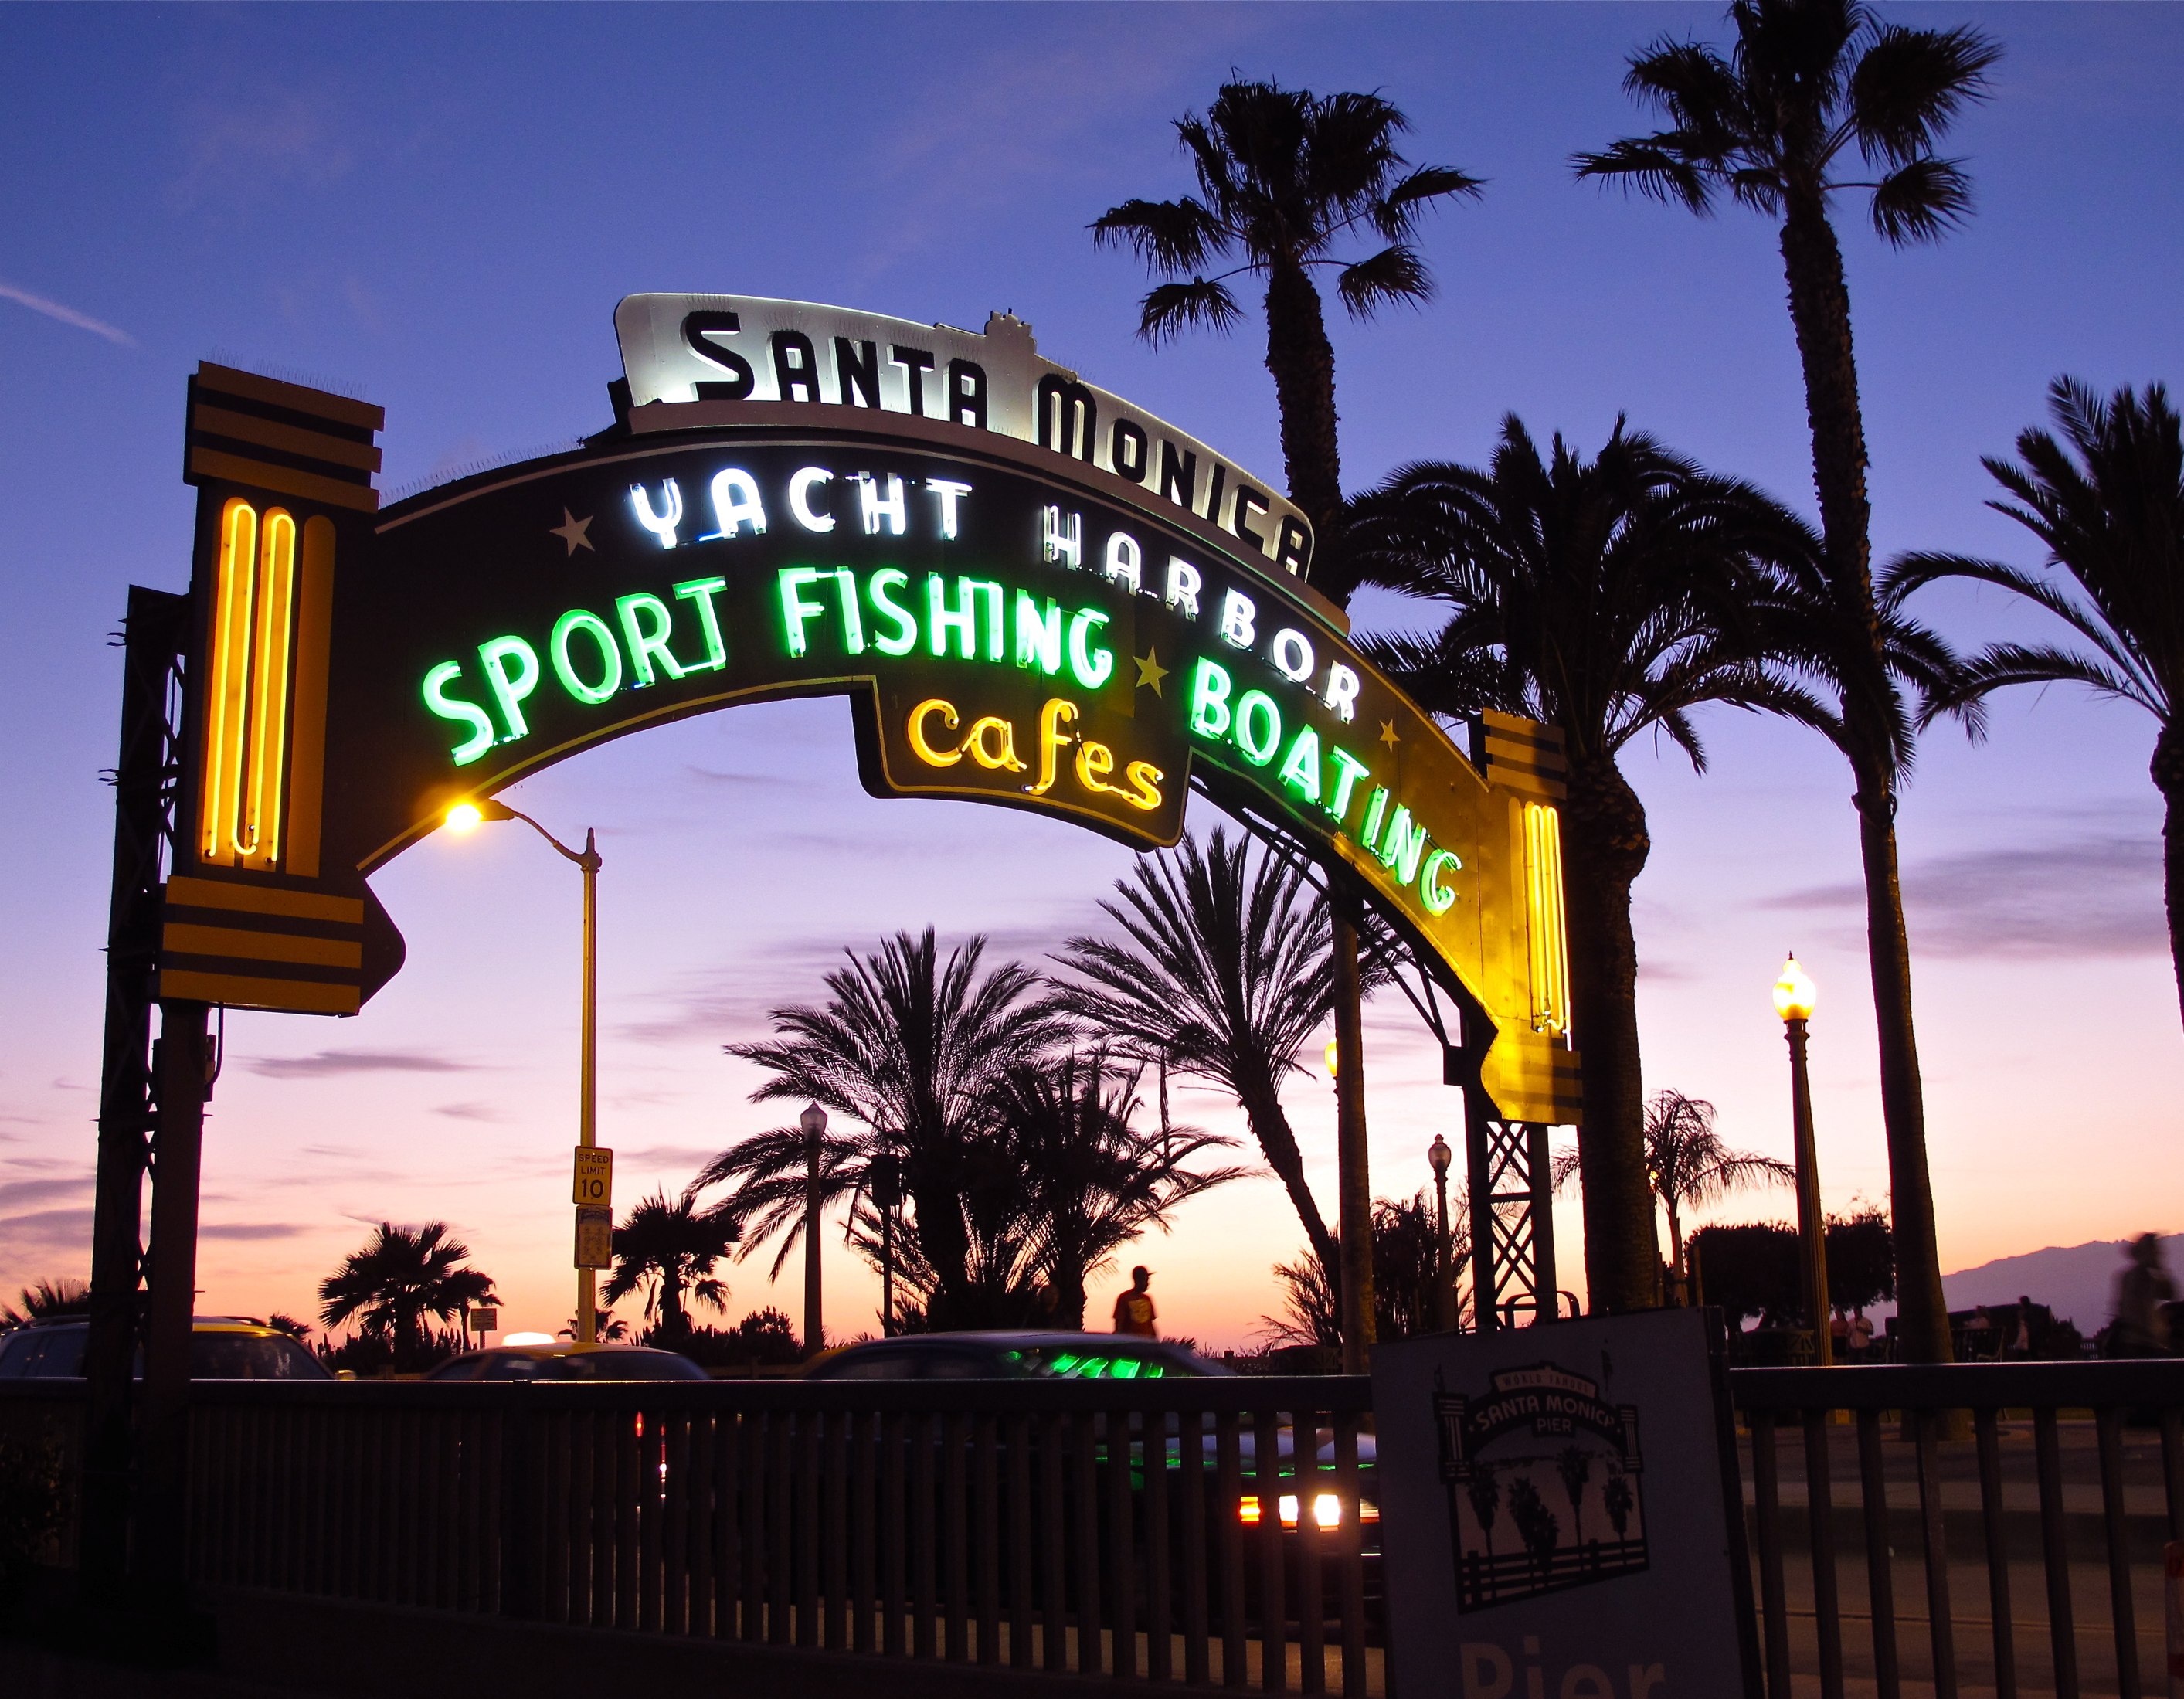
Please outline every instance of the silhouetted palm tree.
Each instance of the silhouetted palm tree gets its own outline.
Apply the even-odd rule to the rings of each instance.
[[[969,1278],[970,1239],[963,1201],[975,1145],[989,1117],[989,1094],[1011,1067],[1039,1056],[1064,1035],[1064,1023],[1040,1004],[1039,977],[1020,963],[1005,963],[980,977],[984,937],[972,936],[941,964],[932,927],[916,939],[905,932],[826,976],[827,1004],[781,1007],[770,1015],[777,1038],[725,1047],[772,1074],[752,1100],[813,1100],[857,1126],[831,1125],[822,1144],[822,1193],[827,1202],[859,1195],[875,1156],[897,1158],[916,1245],[942,1294],[964,1290]],[[716,1157],[692,1184],[692,1194],[723,1183],[735,1187],[726,1205],[744,1228],[744,1255],[779,1234],[783,1257],[803,1231],[805,1141],[800,1129],[780,1129],[744,1140]]]
[[[1664,1089],[1646,1105],[1645,1130],[1646,1171],[1652,1194],[1665,1212],[1670,1236],[1672,1273],[1680,1279],[1686,1273],[1682,1212],[1752,1184],[1795,1184],[1794,1166],[1760,1153],[1731,1150],[1715,1132],[1716,1110],[1711,1103]],[[1579,1172],[1578,1152],[1573,1148],[1557,1156],[1552,1178],[1557,1190]]]
[[[1779,708],[1803,701],[1768,661],[1759,614],[1778,578],[1818,550],[1809,528],[1751,485],[1712,475],[1619,422],[1596,458],[1588,461],[1557,436],[1546,458],[1519,420],[1508,415],[1487,469],[1431,462],[1405,467],[1353,506],[1350,548],[1374,579],[1450,605],[1448,621],[1435,635],[1365,640],[1364,649],[1430,712],[1460,720],[1487,708],[1541,721],[1562,731],[1569,768],[1564,825],[1574,1033],[1584,1055],[1583,1170],[1586,1279],[1595,1307],[1613,1312],[1656,1302],[1658,1266],[1646,1158],[1631,889],[1651,851],[1645,808],[1618,767],[1619,751],[1642,733],[1665,735],[1702,772],[1705,755],[1691,715],[1708,702]]]
[[[1328,1018],[1333,995],[1329,920],[1296,863],[1217,828],[1204,851],[1188,835],[1175,850],[1142,857],[1100,907],[1123,930],[1122,939],[1076,936],[1056,958],[1075,978],[1056,983],[1056,1002],[1126,1054],[1217,1084],[1236,1097],[1267,1162],[1289,1191],[1314,1256],[1328,1268],[1336,1267],[1335,1244],[1306,1183],[1301,1151],[1279,1095],[1304,1042]]]
[[[739,1234],[733,1216],[724,1210],[699,1210],[689,1193],[672,1201],[660,1190],[638,1202],[611,1236],[616,1267],[599,1298],[609,1307],[647,1285],[645,1315],[667,1340],[686,1338],[691,1331],[684,1294],[718,1312],[724,1307],[727,1289],[713,1270],[736,1245]]]
[[[19,1291],[20,1310],[0,1303],[0,1328],[15,1328],[34,1320],[48,1319],[62,1316],[88,1315],[91,1292],[87,1283],[75,1278],[42,1278]]]
[[[1967,663],[1956,685],[1927,706],[1929,715],[2013,684],[2075,682],[2147,710],[2158,727],[2150,774],[2164,802],[2164,891],[2175,973],[2184,1001],[2184,741],[2176,714],[2184,694],[2184,437],[2163,385],[2151,384],[2142,398],[2126,385],[2104,401],[2082,383],[2063,376],[2049,387],[2049,411],[2062,437],[2031,427],[2016,438],[2021,465],[1986,456],[1981,462],[2013,499],[1987,504],[2032,531],[2048,549],[2047,565],[2064,569],[2076,588],[1998,562],[1941,554],[1908,554],[1891,565],[1886,588],[1899,596],[1940,578],[1962,578],[1998,586],[2046,610],[2064,622],[2090,649],[2010,643],[1992,644]]]
[[[1803,376],[1831,613],[1814,634],[1827,643],[1819,668],[1841,693],[1836,739],[1852,766],[1868,905],[1869,951],[1879,1029],[1883,1108],[1890,1152],[1892,1203],[1905,1258],[1903,1322],[1908,1354],[1915,1360],[1947,1361],[1950,1344],[1936,1242],[1894,822],[1909,745],[1871,582],[1866,445],[1853,351],[1848,289],[1829,203],[1840,192],[1864,192],[1874,229],[1892,246],[1939,239],[1970,210],[1969,179],[1935,147],[1965,105],[1981,97],[2000,48],[1971,29],[1916,30],[1884,24],[1853,0],[1736,0],[1728,13],[1738,38],[1728,60],[1706,44],[1663,40],[1632,58],[1625,86],[1635,99],[1663,114],[1670,127],[1573,159],[1580,175],[1618,180],[1647,195],[1709,214],[1722,193],[1780,222],[1780,248]],[[1853,158],[1878,178],[1846,175]]]
[[[1112,209],[1093,224],[1095,243],[1127,243],[1162,281],[1142,299],[1140,334],[1154,344],[1195,325],[1227,331],[1243,316],[1228,281],[1247,272],[1264,279],[1268,368],[1274,380],[1289,493],[1311,520],[1317,537],[1311,582],[1341,606],[1359,582],[1341,545],[1342,496],[1334,358],[1313,270],[1334,269],[1337,294],[1354,318],[1367,319],[1383,304],[1421,304],[1432,294],[1432,276],[1411,244],[1423,212],[1453,197],[1477,197],[1481,181],[1454,168],[1409,165],[1395,144],[1408,125],[1400,110],[1379,96],[1350,92],[1326,96],[1240,80],[1223,87],[1202,119],[1193,114],[1176,123],[1201,192],[1161,203],[1134,199]],[[1372,1208],[1363,1095],[1360,912],[1353,898],[1341,894],[1331,904],[1336,1034],[1350,1062],[1337,1092],[1340,1217],[1362,1244]],[[1372,1335],[1371,1267],[1361,1248],[1346,1275],[1351,1369],[1362,1369]],[[1359,237],[1385,244],[1358,259],[1337,255]],[[1234,259],[1232,270],[1207,277],[1207,266]]]
[[[1102,1052],[1069,1050],[1046,1061],[1013,1067],[995,1086],[992,1097],[991,1165],[996,1182],[1015,1194],[1034,1256],[1053,1297],[1056,1324],[1078,1328],[1085,1324],[1086,1282],[1118,1249],[1154,1226],[1167,1231],[1170,1213],[1185,1201],[1249,1172],[1235,1166],[1195,1172],[1184,1165],[1209,1152],[1234,1147],[1233,1139],[1186,1128],[1141,1128],[1135,1124],[1142,1069],[1117,1067]]]
[[[485,1273],[462,1266],[472,1254],[465,1245],[450,1237],[445,1223],[432,1222],[414,1230],[382,1223],[362,1250],[350,1254],[318,1287],[321,1322],[329,1329],[357,1318],[367,1331],[383,1332],[392,1338],[396,1367],[406,1367],[418,1357],[422,1320],[427,1316],[443,1321],[492,1295],[493,1282]]]

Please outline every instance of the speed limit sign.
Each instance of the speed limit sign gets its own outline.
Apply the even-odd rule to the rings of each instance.
[[[572,1201],[579,1206],[611,1207],[613,1150],[604,1147],[577,1147],[574,1152],[573,1190]]]

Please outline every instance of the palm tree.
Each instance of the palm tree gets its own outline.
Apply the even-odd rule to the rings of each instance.
[[[1715,1130],[1716,1110],[1710,1102],[1689,1098],[1671,1089],[1658,1092],[1646,1106],[1645,1128],[1646,1171],[1652,1192],[1666,1213],[1671,1243],[1671,1271],[1680,1280],[1686,1273],[1682,1212],[1752,1184],[1795,1184],[1794,1166],[1763,1154],[1729,1150]],[[1574,1149],[1559,1153],[1554,1165],[1553,1183],[1557,1190],[1578,1173],[1578,1152]]]
[[[1142,857],[1100,908],[1122,928],[1123,939],[1073,937],[1056,960],[1075,977],[1056,985],[1056,1004],[1130,1056],[1215,1083],[1235,1096],[1268,1164],[1286,1187],[1314,1256],[1329,1270],[1339,1267],[1335,1244],[1306,1183],[1300,1147],[1279,1095],[1305,1041],[1327,1019],[1334,991],[1328,915],[1315,901],[1299,864],[1217,828],[1204,851],[1190,835],[1174,850]]]
[[[426,1316],[443,1321],[492,1295],[493,1282],[488,1273],[462,1266],[472,1254],[465,1245],[450,1237],[446,1223],[433,1221],[413,1230],[383,1223],[362,1250],[350,1254],[318,1287],[321,1322],[329,1329],[357,1318],[365,1331],[390,1334],[398,1368],[417,1360],[422,1323]]]
[[[857,1126],[829,1128],[821,1147],[822,1206],[862,1193],[873,1158],[891,1155],[898,1162],[917,1250],[944,1295],[967,1290],[972,1247],[963,1200],[975,1145],[988,1120],[990,1091],[1011,1067],[1040,1056],[1064,1035],[1063,1022],[1040,1001],[1039,977],[1021,963],[1008,962],[980,977],[984,937],[973,936],[940,962],[933,928],[915,939],[905,932],[825,977],[830,995],[824,1006],[789,1005],[771,1012],[776,1039],[726,1045],[727,1052],[758,1064],[772,1074],[752,1100],[813,1100]],[[744,1226],[744,1255],[779,1235],[783,1259],[804,1230],[806,1143],[801,1129],[779,1129],[744,1140],[719,1155],[691,1184],[692,1195],[715,1184],[734,1186],[727,1206]]]
[[[1829,210],[1836,194],[1864,191],[1875,230],[1892,246],[1939,239],[1970,211],[1970,181],[1958,164],[1934,152],[1942,135],[1968,103],[1981,98],[1999,47],[1971,29],[1915,30],[1883,24],[1854,0],[1736,0],[1728,13],[1738,40],[1729,60],[1705,44],[1662,40],[1632,58],[1625,88],[1667,119],[1670,127],[1573,159],[1580,176],[1618,180],[1645,194],[1707,215],[1722,194],[1780,221],[1780,243],[1804,383],[1830,603],[1821,670],[1841,692],[1836,740],[1852,766],[1868,905],[1869,951],[1880,1037],[1883,1111],[1890,1153],[1892,1204],[1907,1263],[1903,1317],[1912,1360],[1947,1361],[1950,1342],[1938,1265],[1893,818],[1908,752],[1870,571],[1866,451],[1843,262]],[[1877,177],[1845,175],[1853,157]]]
[[[1424,211],[1454,197],[1477,197],[1482,181],[1446,166],[1411,168],[1396,145],[1408,120],[1379,96],[1348,92],[1326,96],[1240,80],[1223,86],[1203,118],[1190,114],[1175,125],[1201,192],[1167,201],[1128,200],[1093,223],[1095,244],[1127,243],[1162,281],[1142,298],[1139,334],[1155,345],[1194,326],[1228,331],[1243,318],[1228,280],[1246,273],[1263,279],[1268,369],[1274,379],[1288,488],[1317,532],[1313,587],[1345,605],[1358,582],[1340,543],[1343,508],[1333,352],[1313,271],[1334,268],[1337,294],[1354,319],[1368,319],[1381,305],[1423,304],[1432,294],[1432,277],[1411,243]],[[1359,909],[1346,893],[1330,902],[1336,1035],[1346,1064],[1337,1086],[1340,1215],[1355,1251],[1345,1278],[1346,1368],[1362,1370],[1373,1334],[1370,1262],[1364,1252],[1371,1204],[1363,1092]],[[1345,260],[1337,252],[1361,236],[1385,245],[1362,257]],[[1230,270],[1206,277],[1208,265],[1234,259]]]
[[[2154,383],[2141,397],[2126,385],[2105,401],[2075,380],[2062,376],[2049,387],[2049,411],[2062,437],[2030,427],[2016,438],[2021,465],[1986,456],[1981,462],[2014,499],[1987,504],[2030,529],[2048,549],[2048,565],[2063,568],[2075,582],[2075,593],[2053,581],[1998,562],[1933,553],[1903,556],[1891,565],[1886,588],[1897,597],[1940,578],[1963,578],[1998,586],[2054,614],[2091,649],[1996,643],[1967,663],[1953,693],[1928,704],[1928,714],[2013,684],[2070,681],[2146,709],[2158,723],[2151,776],[2164,802],[2164,893],[2180,1003],[2184,1003],[2184,733],[2175,716],[2184,692],[2184,438],[2164,387]]]
[[[0,1329],[16,1328],[32,1321],[89,1313],[89,1285],[80,1279],[45,1278],[19,1291],[20,1309],[0,1303]]]
[[[1631,890],[1651,852],[1644,805],[1619,769],[1619,751],[1643,733],[1664,735],[1702,772],[1706,756],[1691,715],[1704,703],[1780,707],[1798,698],[1768,660],[1758,610],[1778,577],[1818,549],[1808,528],[1751,485],[1708,474],[1621,422],[1590,462],[1557,437],[1547,457],[1513,414],[1485,471],[1435,462],[1404,467],[1353,506],[1350,544],[1363,571],[1451,608],[1437,635],[1366,640],[1364,649],[1430,712],[1457,719],[1489,708],[1544,721],[1562,731],[1568,762],[1567,894],[1575,1033],[1584,1051],[1583,1168],[1586,1279],[1594,1307],[1608,1312],[1649,1306],[1658,1300],[1658,1264],[1646,1156]]]
[[[1022,1202],[1022,1212],[1040,1271],[1054,1299],[1054,1321],[1067,1328],[1084,1325],[1087,1279],[1122,1246],[1156,1226],[1167,1232],[1169,1215],[1182,1203],[1248,1172],[1234,1166],[1195,1172],[1184,1165],[1208,1152],[1234,1147],[1232,1139],[1184,1128],[1142,1128],[1134,1124],[1142,1106],[1137,1091],[1143,1069],[1119,1067],[1101,1051],[1070,1050],[1050,1060],[1015,1066],[997,1083],[992,1099],[994,1168]]]
[[[723,1309],[728,1289],[713,1273],[718,1262],[730,1253],[739,1235],[733,1214],[721,1210],[700,1211],[688,1193],[674,1200],[659,1190],[636,1205],[627,1219],[612,1234],[616,1269],[599,1298],[609,1307],[648,1284],[645,1314],[667,1341],[687,1339],[691,1330],[683,1294],[717,1311]]]

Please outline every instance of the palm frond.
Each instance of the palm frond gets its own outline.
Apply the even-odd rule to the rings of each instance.
[[[1415,249],[1398,243],[1342,269],[1338,280],[1338,294],[1354,318],[1368,319],[1379,306],[1396,304],[1418,304],[1430,298],[1434,289],[1431,276]]]
[[[1869,204],[1875,231],[1894,246],[1935,241],[1964,222],[1971,209],[1970,182],[1958,161],[1929,156],[1913,159],[1889,173],[1875,188]]]
[[[1215,215],[1198,200],[1186,197],[1169,201],[1128,200],[1108,210],[1090,225],[1095,247],[1126,245],[1160,276],[1173,276],[1199,269],[1227,248],[1229,236]]]
[[[1882,29],[1860,57],[1848,84],[1849,115],[1860,146],[1867,157],[1895,167],[1908,164],[1930,150],[1936,138],[1968,104],[1986,97],[1988,72],[2003,55],[1999,44],[1975,31],[1964,27],[1937,31],[1887,26]]]
[[[1157,286],[1142,298],[1139,333],[1141,338],[1156,347],[1180,335],[1185,329],[1204,327],[1225,334],[1242,321],[1243,313],[1229,288],[1221,281],[1195,278],[1188,282],[1173,282]]]

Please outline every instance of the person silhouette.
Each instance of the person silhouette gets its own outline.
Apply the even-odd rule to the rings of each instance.
[[[1149,1291],[1150,1271],[1142,1265],[1132,1268],[1133,1287],[1117,1298],[1114,1309],[1114,1330],[1117,1334],[1151,1338],[1157,1337],[1156,1312]]]
[[[2128,1265],[2117,1279],[2114,1314],[2106,1336],[2104,1355],[2125,1357],[2167,1356],[2173,1349],[2168,1318],[2163,1306],[2176,1300],[2176,1285],[2163,1263],[2159,1235],[2147,1232],[2133,1241],[2127,1253]]]

